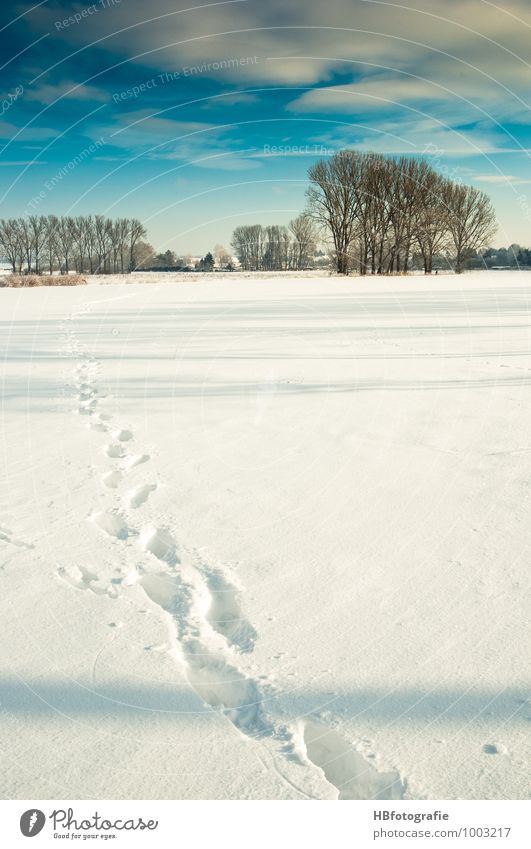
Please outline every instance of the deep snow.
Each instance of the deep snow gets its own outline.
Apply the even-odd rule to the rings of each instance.
[[[97,285],[68,289],[0,290],[3,356],[0,536],[3,637],[0,694],[3,797],[27,798],[527,798],[529,794],[529,571],[531,467],[531,276],[526,273],[479,273],[456,277],[369,279],[203,279],[162,277],[161,284]]]

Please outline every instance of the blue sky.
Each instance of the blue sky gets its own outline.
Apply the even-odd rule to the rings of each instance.
[[[2,105],[0,112],[0,215],[4,217],[33,211],[61,214],[101,213],[140,217],[147,225],[150,241],[158,248],[202,254],[219,242],[228,246],[233,227],[243,223],[285,223],[304,209],[307,169],[314,160],[347,146],[391,154],[426,155],[440,171],[490,192],[500,223],[498,242],[531,245],[531,8],[527,2],[505,2],[503,8],[485,0],[394,3],[377,0],[329,0],[318,4],[301,0],[237,0],[202,4],[177,0],[103,0],[75,3],[45,1],[14,5],[1,21]]]

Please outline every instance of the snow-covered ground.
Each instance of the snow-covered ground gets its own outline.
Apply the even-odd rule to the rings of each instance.
[[[456,277],[369,279],[244,279],[161,278],[162,283],[0,291],[3,357],[0,528],[3,671],[0,680],[2,796],[25,798],[525,798],[529,796],[529,600],[531,524],[531,275],[524,273],[482,273]]]

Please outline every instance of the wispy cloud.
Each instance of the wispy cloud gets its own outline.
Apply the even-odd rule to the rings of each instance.
[[[57,129],[52,127],[45,127],[32,125],[20,128],[12,123],[0,121],[0,139],[6,140],[10,140],[17,134],[20,142],[35,140],[45,140],[53,137],[57,135]]]
[[[109,123],[93,128],[93,137],[104,137],[109,145],[129,151],[133,149],[145,159],[177,161],[192,164],[196,167],[228,171],[247,170],[260,166],[249,157],[255,148],[249,147],[242,138],[230,133],[228,129],[209,122],[171,120],[142,109],[115,116]]]
[[[522,185],[527,184],[531,184],[531,179],[523,179],[513,175],[497,174],[480,175],[482,174],[473,176],[475,181],[493,184]]]
[[[73,99],[80,101],[104,102],[110,99],[108,93],[104,90],[94,86],[79,84],[73,81],[69,80],[54,84],[43,84],[28,88],[26,94],[27,100],[32,101],[47,105],[59,99]]]
[[[28,166],[43,165],[48,164],[44,161],[40,160],[16,160],[10,161],[0,160],[0,167]]]

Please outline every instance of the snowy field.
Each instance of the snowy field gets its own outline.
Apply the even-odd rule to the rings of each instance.
[[[531,274],[479,273],[456,277],[368,279],[201,279],[197,274],[178,281],[164,275],[160,284],[120,283],[64,289],[0,290],[2,393],[0,529],[3,670],[0,681],[2,796],[33,799],[80,798],[469,799],[528,798],[531,715],[529,609],[531,522]]]

